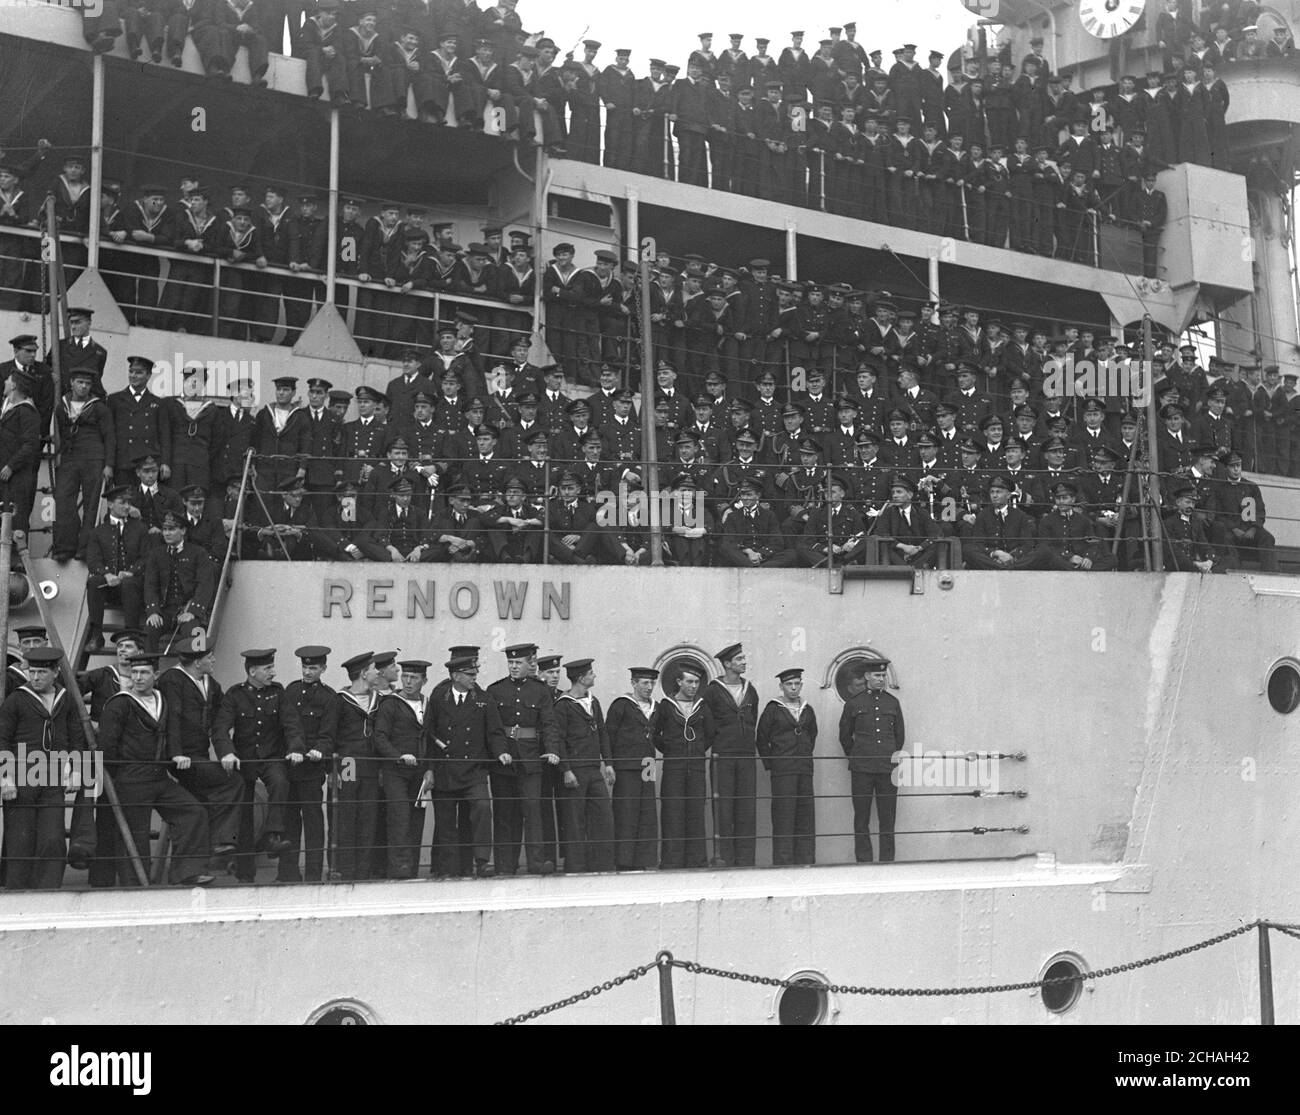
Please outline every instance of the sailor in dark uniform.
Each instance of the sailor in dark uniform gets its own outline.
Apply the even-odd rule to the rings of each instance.
[[[658,825],[656,809],[656,761],[653,734],[655,706],[651,696],[659,670],[634,666],[631,671],[631,692],[619,695],[611,702],[606,718],[606,727],[616,779],[613,789],[613,801],[615,864],[618,870],[637,870],[654,868],[658,861]]]
[[[124,816],[148,878],[149,868],[151,813],[156,811],[169,828],[172,841],[171,880],[185,886],[209,886],[215,878],[205,870],[211,851],[206,808],[168,775],[166,726],[167,712],[165,699],[155,688],[159,655],[140,653],[131,657],[132,688],[108,698],[100,718],[98,742],[111,772]],[[123,853],[118,860],[119,885],[138,885],[138,880],[130,861]]]
[[[111,414],[105,402],[91,395],[97,377],[91,368],[83,367],[69,372],[70,389],[60,401],[56,413],[61,455],[56,479],[53,557],[57,560],[69,560],[76,555],[84,560],[89,536],[93,527],[101,488],[112,471],[110,462],[115,440]]]
[[[563,664],[571,687],[555,703],[554,709],[565,789],[567,839],[565,861],[565,872],[608,871],[615,867],[613,851],[614,826],[610,790],[616,782],[602,710],[599,701],[591,693],[595,678],[591,659],[577,659]]]
[[[422,692],[430,662],[412,659],[399,663],[401,671],[400,690],[380,696],[375,719],[375,751],[386,760],[381,766],[380,781],[385,803],[387,858],[387,879],[414,878],[423,841],[424,813],[419,807],[427,753],[425,729],[427,699]]]
[[[177,782],[206,807],[214,858],[225,858],[236,852],[239,821],[239,805],[243,798],[243,784],[238,775],[226,769],[211,758],[213,727],[223,696],[222,689],[213,676],[215,647],[202,638],[183,640],[175,649],[180,658],[179,664],[163,672],[156,684],[166,703],[166,727],[168,754],[175,764],[174,776]]]
[[[813,757],[818,729],[815,711],[802,697],[803,669],[790,667],[777,675],[782,695],[769,701],[758,720],[756,739],[759,756],[771,776],[772,861],[774,866],[815,864],[815,798],[813,784],[814,766]]]
[[[28,773],[38,769],[34,760],[43,751],[49,755],[86,751],[83,728],[70,695],[56,684],[62,653],[50,647],[33,647],[25,652],[28,676],[24,685],[7,695],[0,707],[0,755],[13,765],[0,769],[0,797],[4,803],[4,884],[7,889],[55,889],[61,885],[65,868],[64,785],[57,777],[47,778],[48,785],[17,785],[12,773],[15,768]],[[53,759],[47,759],[43,773],[54,777]]]
[[[758,698],[754,687],[743,677],[746,661],[742,645],[738,643],[725,648],[716,655],[724,670],[723,677],[711,680],[704,690],[703,697],[715,729],[712,765],[712,787],[717,806],[716,822],[717,858],[726,866],[750,867],[755,863],[756,790],[755,733],[758,716]]]
[[[354,881],[370,877],[373,846],[375,842],[380,790],[378,765],[375,761],[374,725],[380,693],[388,688],[376,669],[374,652],[365,652],[342,663],[349,680],[348,686],[339,693],[336,742],[338,793],[335,819],[338,831],[331,833],[331,879]]]
[[[705,830],[707,791],[706,774],[707,756],[713,745],[715,730],[707,704],[698,696],[703,670],[696,665],[686,665],[679,670],[675,691],[656,705],[652,734],[655,749],[663,758],[661,830],[662,836],[660,867],[665,868],[700,868],[708,866]]]

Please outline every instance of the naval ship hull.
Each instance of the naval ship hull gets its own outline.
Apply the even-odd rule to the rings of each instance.
[[[451,643],[482,643],[485,682],[504,672],[503,646],[523,638],[596,663],[596,693],[605,703],[625,688],[628,665],[659,665],[742,639],[763,702],[776,693],[775,672],[800,664],[817,717],[817,867],[771,868],[765,800],[760,800],[759,868],[456,881],[189,890],[69,891],[13,895],[0,911],[1,1022],[303,1023],[342,1003],[360,1020],[391,1023],[486,1023],[518,1015],[650,963],[661,950],[720,969],[785,978],[808,972],[830,984],[894,988],[969,988],[1035,980],[1061,955],[1088,973],[1177,950],[1261,919],[1300,921],[1294,862],[1300,717],[1274,712],[1266,693],[1271,672],[1297,662],[1300,588],[1280,577],[927,572],[917,581],[850,581],[831,594],[826,574],[591,569],[569,579],[555,567],[424,567],[411,574],[382,566],[258,564],[239,568],[224,626],[257,643],[331,645],[335,661],[358,650],[392,646],[439,661]],[[1250,1023],[1261,1017],[1256,941],[1253,932],[1166,962],[1087,981],[1066,1013],[1049,1012],[1038,990],[920,997],[829,994],[823,1021],[875,1023]],[[940,768],[900,792],[898,863],[853,864],[848,776],[839,750],[837,667],[857,653],[890,656],[914,754],[955,751],[1016,756],[981,766],[1004,796],[953,796]],[[674,986],[678,1022],[758,1024],[777,1021],[777,989],[677,970]],[[547,1021],[612,1024],[659,1021],[655,973],[549,1015]],[[1278,1020],[1300,1019],[1300,945],[1275,937],[1273,978]],[[76,571],[47,565],[40,575],[62,580],[56,606],[77,608]],[[238,644],[218,647],[219,679],[239,677]],[[65,965],[78,979],[51,981],[42,976]]]

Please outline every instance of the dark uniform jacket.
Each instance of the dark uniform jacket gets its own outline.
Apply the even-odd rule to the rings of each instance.
[[[1036,530],[1034,520],[1026,513],[1008,505],[1004,519],[993,507],[986,507],[977,512],[965,544],[986,556],[994,550],[1002,550],[1017,558],[1025,557],[1033,550]]]
[[[495,700],[479,687],[474,685],[458,706],[455,702],[455,688],[448,685],[445,690],[431,697],[426,715],[426,730],[431,740],[429,766],[434,775],[435,792],[458,792],[486,782],[488,766],[509,751],[509,744]]]
[[[106,365],[108,354],[106,349],[90,336],[77,339],[66,337],[60,340],[59,347],[61,377],[65,385],[69,382],[72,372],[80,370],[90,370],[97,377],[101,377]],[[92,397],[104,398],[104,394],[102,386],[97,378],[92,385]],[[52,352],[47,352],[44,362],[47,367],[53,368]]]
[[[214,741],[219,757],[234,753],[241,761],[263,761],[283,758],[289,750],[303,751],[300,722],[291,711],[292,705],[285,688],[277,682],[258,688],[245,681],[232,686],[222,701],[213,725]]]
[[[868,689],[846,701],[841,717],[839,732],[841,745],[848,759],[850,772],[889,772],[895,764],[892,755],[904,747],[905,735],[904,720],[899,701],[889,691]]]
[[[146,613],[162,613],[165,609],[188,610],[193,612],[199,621],[205,620],[211,608],[215,592],[216,568],[212,558],[198,546],[185,542],[174,555],[166,544],[155,546],[148,553],[145,560],[143,593]]]
[[[322,759],[318,761],[307,759],[301,764],[288,766],[287,773],[291,781],[309,781],[323,776],[334,753],[340,706],[340,698],[337,692],[321,682],[308,684],[300,679],[288,684],[284,706],[286,719],[297,724],[297,728],[287,733],[286,753],[306,753],[313,750],[321,752]]]
[[[66,395],[56,410],[55,417],[59,437],[60,451],[63,461],[85,461],[105,463],[112,461],[116,438],[112,414],[105,401],[91,397],[74,418]]]
[[[115,433],[115,453],[112,460],[114,469],[131,469],[136,458],[146,453],[155,454],[164,463],[170,464],[172,450],[170,426],[161,400],[147,389],[138,398],[129,387],[109,395],[107,402],[112,415]]]
[[[107,763],[113,765],[113,778],[119,782],[158,782],[167,780],[166,768],[160,761],[168,758],[165,726],[167,715],[167,700],[160,696],[158,718],[154,717],[132,693],[122,692],[107,699],[99,720],[98,743]]]
[[[229,406],[224,406],[216,413],[212,434],[211,478],[214,484],[224,485],[232,476],[237,477],[242,475],[245,457],[251,441],[253,429],[253,416],[250,411],[240,408],[234,414]]]
[[[606,732],[609,740],[611,761],[616,771],[639,771],[654,763],[655,755],[654,728],[657,709],[652,701],[649,716],[633,696],[624,694],[613,699],[606,718]]]
[[[783,700],[771,699],[763,710],[757,725],[757,749],[765,768],[773,774],[812,774],[814,765],[813,758],[818,727],[815,713],[811,705],[805,702],[797,718]]]
[[[206,684],[206,698],[195,681],[178,666],[165,671],[158,680],[156,689],[163,694],[167,709],[165,721],[168,747],[168,757],[187,756],[195,760],[209,760],[213,727],[223,696],[222,688],[212,676],[202,679]]]
[[[306,466],[311,437],[310,421],[303,406],[291,411],[282,428],[277,431],[271,412],[272,408],[268,405],[258,412],[254,420],[251,438],[251,445],[259,455],[290,457],[292,461],[261,462],[262,471],[273,471],[278,475],[292,475],[298,468]]]
[[[1039,541],[1056,554],[1067,559],[1074,556],[1091,557],[1088,540],[1101,537],[1101,533],[1091,519],[1080,510],[1073,510],[1068,517],[1054,510],[1042,515],[1038,529]]]
[[[561,770],[566,773],[576,768],[597,765],[612,758],[602,710],[598,699],[591,695],[591,714],[577,699],[564,694],[554,703],[554,711],[560,743]]]
[[[714,753],[719,754],[752,756],[755,752],[755,733],[758,716],[758,696],[753,686],[745,680],[739,704],[720,679],[713,679],[703,690],[702,697],[709,710],[715,730]]]
[[[396,761],[390,765],[400,772],[418,773],[418,769],[399,762],[401,755],[411,754],[421,761],[427,758],[425,723],[428,719],[428,697],[422,697],[420,719],[408,701],[399,694],[389,693],[380,697],[375,718],[375,750],[378,755]]]
[[[776,515],[768,509],[758,505],[752,516],[739,508],[729,507],[722,513],[721,528],[724,546],[733,551],[733,558],[747,549],[756,551],[766,560],[779,553],[786,551],[789,547],[781,531]]]
[[[342,456],[349,459],[343,466],[343,478],[352,482],[359,482],[363,465],[368,463],[372,465],[383,458],[390,430],[378,417],[372,417],[367,423],[360,418],[344,423],[341,433]]]
[[[873,533],[897,543],[923,546],[939,534],[937,526],[927,512],[914,503],[910,506],[911,522],[910,527],[899,506],[892,503],[883,509],[877,520]]]
[[[663,697],[655,707],[652,736],[655,749],[667,759],[701,758],[712,748],[716,732],[712,716],[706,703],[698,698],[688,715],[684,715],[677,700]]]
[[[82,751],[86,749],[86,742],[81,722],[74,703],[66,689],[56,688],[52,707],[47,709],[41,697],[24,685],[8,695],[0,706],[0,751],[18,755],[20,744],[28,755],[39,751],[54,752]]]
[[[77,684],[84,697],[88,699],[91,717],[96,723],[100,720],[104,708],[108,700],[119,693],[124,691],[123,680],[114,666],[105,666],[77,675]],[[129,685],[129,677],[125,680]]]
[[[507,740],[507,747],[516,764],[527,774],[538,773],[544,768],[540,757],[545,754],[560,755],[559,729],[554,714],[554,703],[549,686],[535,677],[513,680],[507,676],[493,683],[485,691],[495,701]]]
[[[380,767],[375,761],[374,729],[379,697],[373,692],[361,698],[345,690],[338,693],[337,728],[335,752],[343,762],[341,772],[343,777],[358,780],[378,780]]]

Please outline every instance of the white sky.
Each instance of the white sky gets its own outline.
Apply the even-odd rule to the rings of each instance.
[[[649,57],[658,57],[683,67],[691,50],[698,46],[697,34],[711,30],[714,35],[713,50],[719,54],[729,47],[729,33],[745,33],[742,49],[753,55],[755,35],[770,38],[769,53],[776,57],[790,43],[789,32],[800,28],[805,31],[804,47],[811,55],[831,25],[842,26],[845,21],[857,21],[857,40],[869,50],[882,49],[886,66],[892,63],[892,50],[909,41],[918,44],[918,59],[924,64],[930,48],[949,53],[961,44],[975,17],[956,0],[800,0],[796,3],[773,0],[611,0],[589,4],[572,0],[520,0],[518,10],[527,32],[545,31],[559,45],[561,57],[572,48],[581,57],[580,39],[595,38],[604,44],[596,63],[612,64],[616,48],[632,49],[631,67],[638,76],[645,76]]]

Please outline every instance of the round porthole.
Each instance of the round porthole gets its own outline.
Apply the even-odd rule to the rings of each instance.
[[[307,1025],[338,1026],[362,1026],[379,1024],[372,1010],[360,1001],[344,999],[329,1002],[314,1011],[307,1021]]]
[[[776,1008],[778,1024],[785,1026],[815,1026],[825,1022],[829,1014],[829,996],[825,979],[816,973],[802,972],[791,977],[791,985],[782,989],[778,997]]]
[[[1294,663],[1285,661],[1275,665],[1269,675],[1266,687],[1267,694],[1270,705],[1279,714],[1288,715],[1300,708],[1300,671]]]
[[[857,648],[840,656],[832,665],[828,681],[834,688],[842,701],[846,701],[855,694],[854,683],[862,677],[864,666],[873,661],[878,661],[884,656],[868,648]],[[889,679],[891,687],[897,687],[892,665],[889,669]]]
[[[661,656],[657,667],[660,671],[659,683],[664,695],[671,698],[677,693],[677,685],[683,669],[689,667],[701,671],[701,691],[713,675],[709,659],[703,652],[691,647],[678,647]]]
[[[1040,989],[1043,1003],[1047,1010],[1054,1014],[1065,1014],[1076,1005],[1082,993],[1084,968],[1082,960],[1074,954],[1060,954],[1050,959],[1039,978],[1046,981]]]

